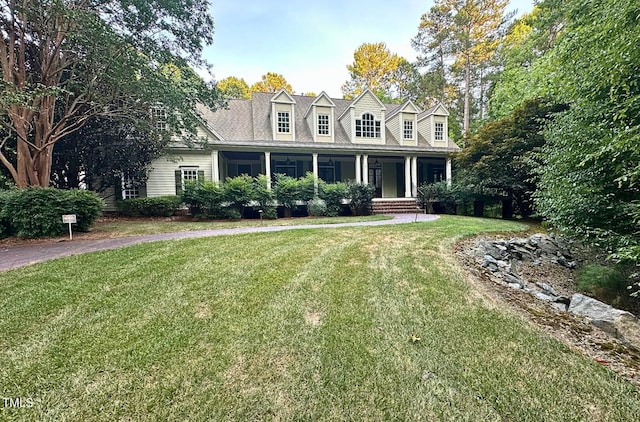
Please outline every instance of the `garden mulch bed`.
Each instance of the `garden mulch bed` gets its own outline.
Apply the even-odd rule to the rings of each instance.
[[[462,265],[466,277],[489,302],[498,308],[505,308],[584,355],[605,366],[634,384],[640,387],[640,350],[627,345],[608,333],[584,321],[583,317],[557,310],[548,304],[523,291],[506,288],[495,281],[490,272],[479,265],[473,253],[477,243],[482,240],[493,240],[506,237],[501,235],[490,236],[486,235],[463,239],[455,244],[455,256]],[[519,268],[519,273],[530,282],[538,281],[548,283],[561,294],[568,297],[577,292],[575,285],[575,271],[555,264],[547,263],[540,265],[527,264]],[[587,260],[585,256],[580,257],[580,252],[572,251],[579,261]]]

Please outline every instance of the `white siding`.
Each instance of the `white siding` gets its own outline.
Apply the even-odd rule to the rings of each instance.
[[[176,195],[175,182],[175,170],[179,170],[182,167],[198,167],[198,169],[204,171],[205,180],[212,180],[212,169],[211,154],[204,153],[183,153],[181,160],[175,162],[165,157],[161,157],[153,162],[151,168],[147,182],[147,197],[154,197],[168,195]]]
[[[431,117],[428,117],[424,118],[418,122],[418,132],[426,139],[429,144],[433,146],[433,140],[431,130]]]
[[[402,145],[403,141],[400,131],[400,117],[402,113],[397,114],[399,115],[394,116],[386,122],[386,126],[390,131],[394,138]]]
[[[351,141],[355,143],[376,144],[384,144],[385,140],[385,124],[384,111],[381,110],[381,105],[377,99],[372,93],[367,91],[365,94],[358,98],[354,105],[355,119],[360,119],[364,113],[372,113],[375,119],[381,121],[381,138],[371,138],[353,137],[355,138]],[[351,124],[355,125],[355,121]]]

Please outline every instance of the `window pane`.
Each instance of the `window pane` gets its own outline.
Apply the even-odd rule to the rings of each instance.
[[[290,131],[290,125],[289,112],[283,112],[279,111],[278,113],[277,111],[277,129],[278,133],[289,133]]]

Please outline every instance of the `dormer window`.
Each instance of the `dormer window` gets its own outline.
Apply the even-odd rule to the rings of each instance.
[[[318,114],[317,118],[318,120],[317,125],[318,131],[318,135],[329,135],[329,122],[330,116],[327,114]]]
[[[436,122],[435,125],[435,140],[441,141],[444,140],[444,123],[440,122]]]
[[[413,121],[411,120],[404,120],[403,133],[403,138],[409,140],[410,140],[414,139],[413,132],[414,128],[413,127]]]
[[[364,113],[361,119],[356,119],[356,124],[355,131],[356,137],[373,138],[381,138],[380,121],[375,119],[373,115],[369,113]]]
[[[289,112],[283,111],[278,111],[277,114],[277,129],[278,133],[290,133],[290,116]]]

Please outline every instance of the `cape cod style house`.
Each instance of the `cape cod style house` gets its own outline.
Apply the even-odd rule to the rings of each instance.
[[[378,201],[400,198],[415,198],[420,183],[451,179],[451,163],[448,154],[459,149],[448,137],[447,110],[440,104],[424,111],[420,110],[410,101],[400,104],[384,104],[368,89],[353,100],[331,98],[324,92],[315,97],[292,95],[283,90],[274,94],[254,92],[251,100],[230,100],[227,108],[213,112],[203,107],[199,108],[204,122],[200,134],[207,139],[205,147],[189,148],[178,143],[172,146],[168,155],[153,162],[145,186],[138,188],[123,185],[122,198],[141,196],[152,197],[179,193],[184,181],[201,178],[218,182],[230,177],[246,174],[252,176],[266,174],[270,182],[275,174],[280,172],[297,178],[311,171],[314,176],[327,182],[353,180],[375,186],[375,195]]]

